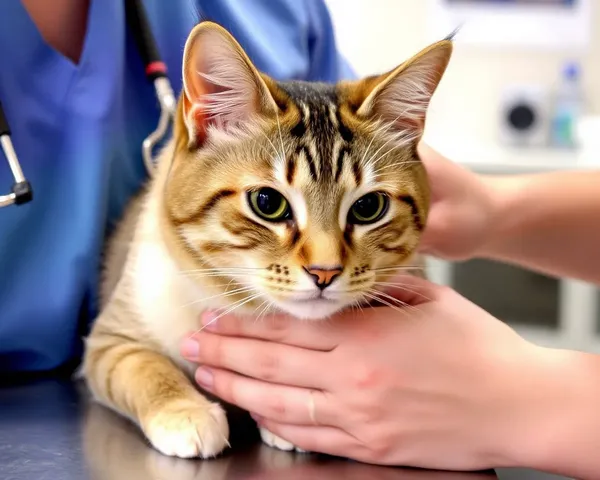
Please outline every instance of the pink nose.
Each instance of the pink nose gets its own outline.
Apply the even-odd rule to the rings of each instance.
[[[343,270],[342,266],[329,267],[313,266],[304,267],[305,271],[312,277],[317,287],[322,290],[326,288],[331,285],[336,278],[341,274]]]

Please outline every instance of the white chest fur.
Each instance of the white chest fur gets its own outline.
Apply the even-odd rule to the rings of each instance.
[[[183,274],[171,258],[167,249],[161,239],[157,217],[151,210],[155,207],[151,199],[146,206],[140,220],[124,274],[128,277],[128,282],[131,287],[131,300],[137,318],[143,329],[153,342],[161,346],[162,350],[179,365],[187,369],[194,367],[181,358],[180,351],[181,342],[187,335],[200,329],[200,315],[207,305],[202,299],[210,296]]]

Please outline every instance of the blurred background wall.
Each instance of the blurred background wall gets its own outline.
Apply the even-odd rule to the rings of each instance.
[[[505,86],[512,83],[529,84],[533,83],[553,88],[559,81],[564,61],[573,60],[581,61],[583,87],[586,94],[586,106],[592,114],[600,112],[600,29],[592,27],[592,37],[586,52],[567,48],[562,51],[531,47],[488,47],[461,43],[460,32],[457,37],[455,52],[448,71],[432,103],[426,132],[435,140],[455,149],[454,141],[473,141],[487,146],[497,144],[499,99]],[[327,0],[333,19],[340,47],[359,75],[365,75],[387,70],[413,55],[430,42],[428,34],[428,0]],[[600,26],[600,1],[592,0],[592,25]]]

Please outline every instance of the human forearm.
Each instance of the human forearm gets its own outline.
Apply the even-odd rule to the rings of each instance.
[[[515,263],[552,275],[572,277],[600,284],[600,256],[598,252],[600,244],[600,171],[589,172],[561,172],[513,177],[488,179],[494,202],[494,213],[490,222],[491,230],[490,238],[476,256]]]
[[[531,468],[566,476],[584,479],[600,479],[600,457],[597,452],[600,447],[600,356],[578,352],[544,349],[539,348],[540,352],[536,379],[531,381],[528,387],[523,389],[516,401],[523,413],[511,440],[511,461],[508,466]]]

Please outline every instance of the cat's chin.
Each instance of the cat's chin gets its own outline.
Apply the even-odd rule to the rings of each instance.
[[[325,299],[312,299],[314,300],[292,301],[283,301],[279,300],[274,302],[275,306],[280,310],[297,318],[305,320],[320,320],[331,316],[341,310],[346,306],[344,303],[337,301]]]

